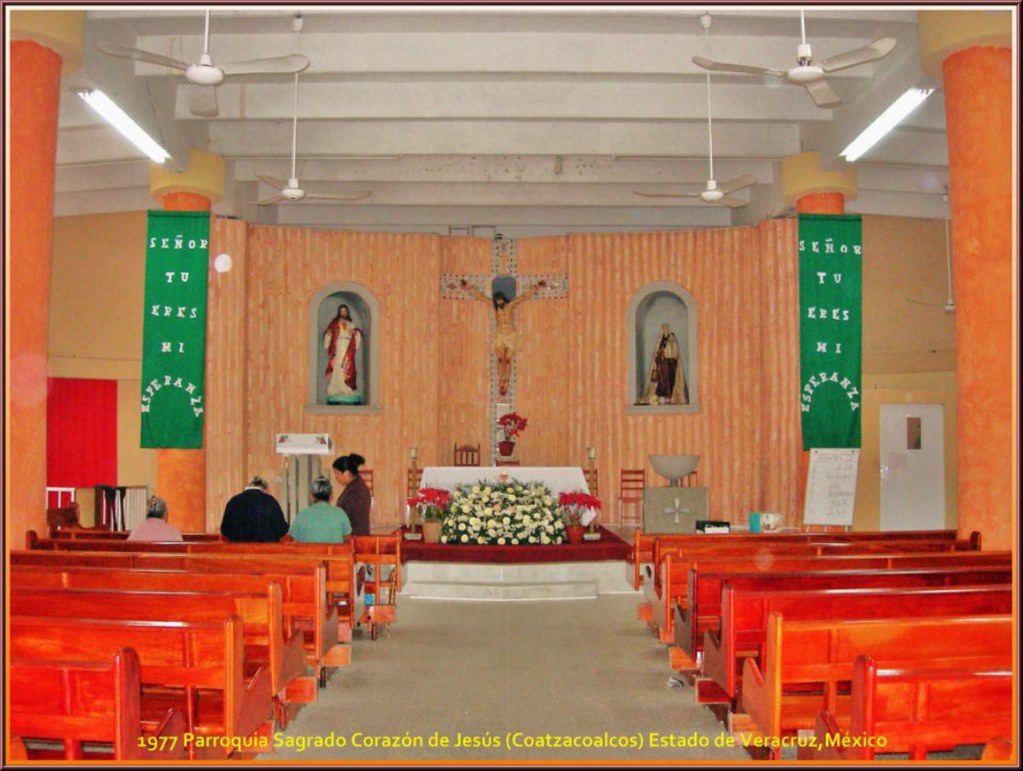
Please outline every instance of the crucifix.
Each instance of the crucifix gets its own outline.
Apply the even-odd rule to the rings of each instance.
[[[514,240],[496,236],[491,243],[491,275],[441,274],[442,299],[472,299],[486,302],[493,307],[490,328],[491,353],[490,358],[490,395],[491,417],[496,422],[500,405],[503,414],[513,408],[515,389],[515,367],[514,358],[517,346],[517,337],[514,324],[514,312],[517,306],[531,299],[554,299],[567,297],[568,277],[562,274],[518,275],[516,267],[517,246]],[[525,281],[528,287],[519,294],[519,280]],[[497,439],[491,437],[491,453],[493,457]]]

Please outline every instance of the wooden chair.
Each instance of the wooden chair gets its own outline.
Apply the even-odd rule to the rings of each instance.
[[[457,442],[454,446],[453,461],[453,466],[479,466],[481,454],[480,444],[472,445],[466,444],[458,446]]]
[[[407,471],[407,484],[406,497],[412,497],[416,495],[421,485],[422,477],[423,472],[421,468],[409,468]]]
[[[598,471],[595,467],[591,469],[584,469],[584,475],[587,485],[590,494],[599,498],[598,483]]]
[[[372,498],[374,495],[374,491],[373,470],[364,468],[360,470],[359,474],[365,483]]]
[[[619,524],[623,525],[632,524],[642,526],[643,522],[643,497],[645,485],[645,469],[621,469],[619,491],[617,500],[618,504]],[[627,511],[629,516],[627,520]]]

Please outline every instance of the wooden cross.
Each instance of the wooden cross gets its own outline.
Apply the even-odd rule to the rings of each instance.
[[[538,288],[533,295],[532,300],[558,299],[568,297],[568,276],[563,274],[517,275],[517,245],[514,240],[496,236],[491,243],[491,272],[490,276],[469,274],[441,274],[442,299],[475,300],[481,294],[490,297],[495,290],[494,278],[507,276],[515,280],[515,297],[521,296],[519,281],[524,279],[530,288],[544,281],[544,286]],[[496,335],[496,315],[492,309],[490,314],[489,395],[489,413],[493,426],[501,415],[514,409],[516,387],[515,362],[513,357],[505,394],[500,393],[497,357],[493,349]],[[492,458],[496,456],[497,431],[490,431],[489,440]],[[462,281],[466,282],[469,288],[462,288]],[[497,286],[496,291],[508,291]]]

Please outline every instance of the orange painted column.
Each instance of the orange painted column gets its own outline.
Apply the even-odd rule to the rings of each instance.
[[[206,459],[205,445],[199,449],[181,449],[169,448],[156,450],[157,472],[157,492],[167,503],[170,520],[184,532],[204,532],[206,528]],[[163,210],[168,211],[211,211],[212,201],[207,197],[193,192],[173,192],[163,196]]]
[[[820,169],[818,152],[807,152],[784,159],[781,166],[781,176],[784,198],[787,204],[794,205],[798,213],[817,214],[845,214],[845,200],[855,197],[857,190],[855,168],[851,167],[841,172],[828,172]],[[800,457],[797,523],[802,521],[808,475],[810,452],[802,450]],[[797,524],[788,521],[788,525]]]
[[[9,380],[5,389],[8,395],[8,424],[5,510],[7,543],[23,544],[26,529],[45,530],[48,340],[56,142],[62,60],[57,52],[31,40],[14,40],[9,49],[10,83],[9,93],[10,129],[8,143],[10,163],[8,280]]]
[[[958,519],[960,538],[974,530],[981,532],[985,549],[1009,549],[1014,544],[1016,451],[1014,401],[1013,270],[1014,243],[1012,85],[1013,58],[1009,48],[973,47],[948,55],[943,65],[949,162],[954,293],[956,304],[958,495]]]

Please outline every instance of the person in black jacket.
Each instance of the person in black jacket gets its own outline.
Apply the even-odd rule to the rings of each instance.
[[[236,542],[276,542],[288,532],[289,527],[282,510],[276,499],[267,492],[267,483],[257,475],[242,492],[232,497],[227,503],[220,530],[226,540]]]
[[[347,513],[352,526],[352,535],[369,535],[371,530],[370,521],[370,512],[372,500],[368,487],[359,474],[359,469],[366,461],[361,455],[354,454],[339,457],[333,462],[334,477],[344,488],[337,501],[337,506]]]

